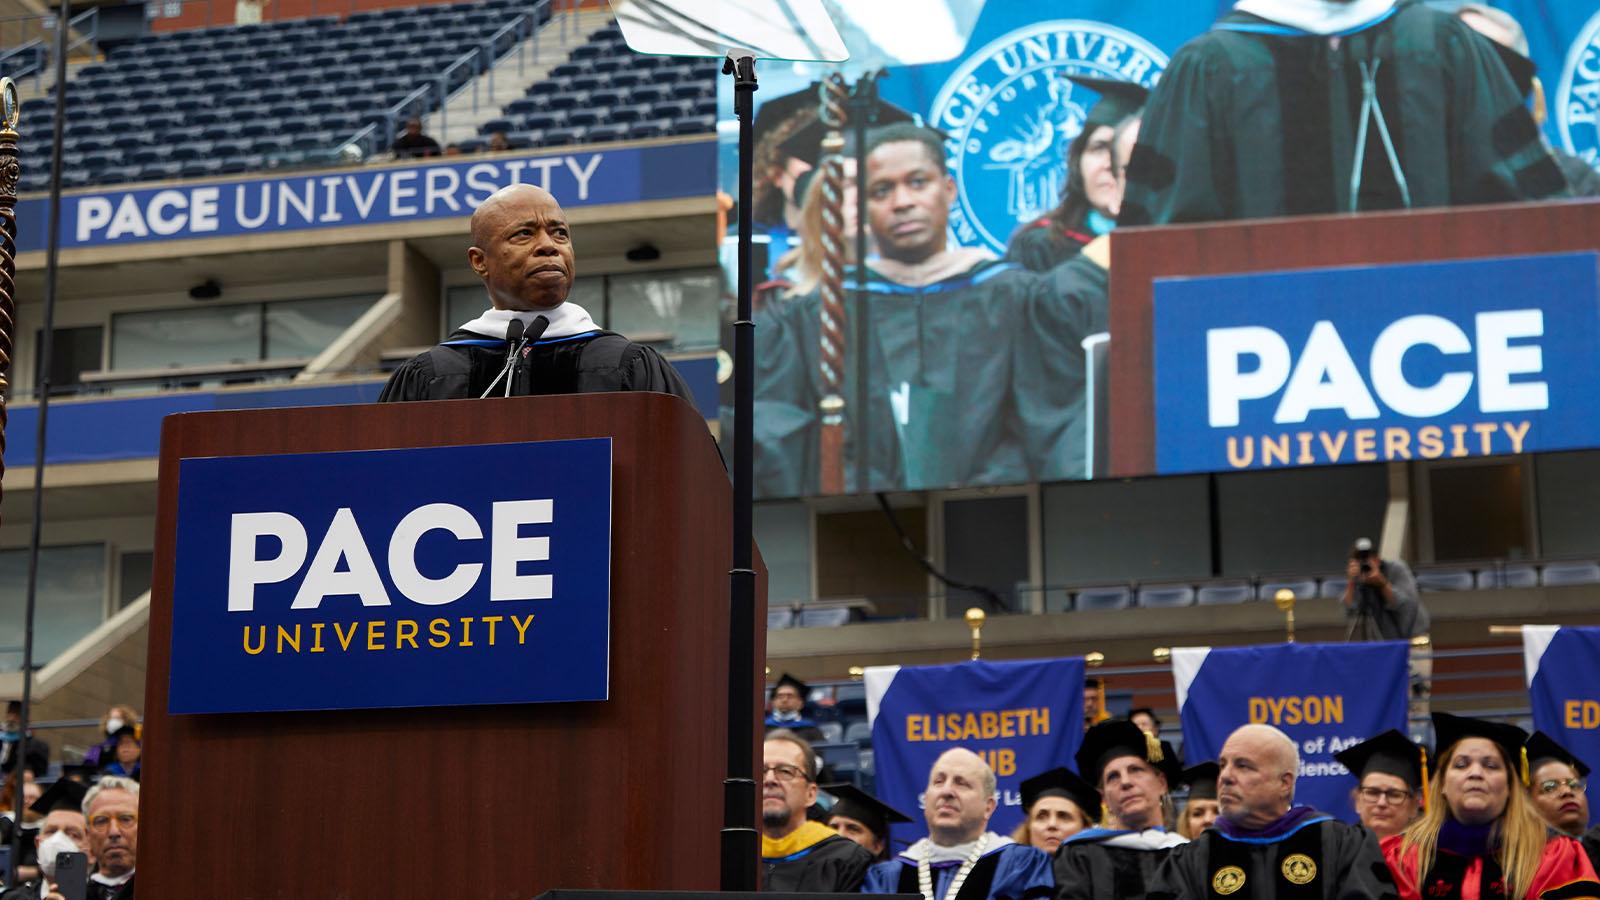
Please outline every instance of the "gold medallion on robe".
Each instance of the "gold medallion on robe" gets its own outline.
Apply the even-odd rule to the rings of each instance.
[[[1298,853],[1289,856],[1282,863],[1281,870],[1284,877],[1291,883],[1297,885],[1304,885],[1315,879],[1317,872],[1317,867],[1314,861],[1307,855]]]
[[[1214,872],[1212,880],[1213,889],[1218,894],[1226,896],[1238,891],[1244,884],[1246,880],[1246,874],[1242,869],[1236,866],[1227,866]]]

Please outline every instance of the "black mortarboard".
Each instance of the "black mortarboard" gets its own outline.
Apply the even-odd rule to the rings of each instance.
[[[1426,777],[1425,750],[1400,731],[1391,729],[1334,755],[1335,759],[1346,767],[1359,782],[1369,773],[1375,772],[1400,778],[1414,791],[1424,788]]]
[[[1084,128],[1085,133],[1098,126],[1114,126],[1139,112],[1145,105],[1151,93],[1150,89],[1131,81],[1071,75],[1066,77],[1073,83],[1096,93],[1099,98],[1087,113]]]
[[[1075,758],[1081,775],[1095,784],[1101,782],[1104,769],[1112,760],[1125,756],[1135,756],[1153,765],[1166,776],[1169,783],[1175,783],[1180,777],[1181,767],[1171,745],[1145,733],[1127,719],[1116,719],[1102,722],[1087,730]]]
[[[780,150],[784,155],[816,163],[822,155],[821,144],[830,127],[818,119],[802,128],[780,145]],[[899,106],[885,102],[879,102],[877,120],[870,126],[875,128],[903,122],[916,122],[916,116]],[[854,152],[854,128],[847,123],[841,130],[846,144],[840,153],[848,156]]]
[[[777,681],[774,685],[771,693],[774,695],[777,689],[786,685],[794,687],[797,690],[803,702],[808,699],[810,690],[808,685],[788,673],[782,673]]]
[[[1463,739],[1475,737],[1490,740],[1502,749],[1513,770],[1518,774],[1523,784],[1527,784],[1529,775],[1524,745],[1528,737],[1527,732],[1517,726],[1474,718],[1436,712],[1431,715],[1435,732],[1435,755],[1438,765],[1443,766],[1449,762],[1442,757],[1450,748]]]
[[[1585,763],[1542,731],[1534,731],[1525,744],[1530,776],[1542,763],[1553,760],[1564,763],[1576,770],[1580,777],[1587,778],[1591,770]]]
[[[1076,774],[1064,767],[1058,767],[1022,781],[1020,787],[1023,811],[1030,811],[1037,801],[1047,796],[1058,796],[1071,800],[1091,822],[1100,820],[1102,800],[1100,792]]]
[[[1186,769],[1181,774],[1181,782],[1188,786],[1188,796],[1190,800],[1213,800],[1217,798],[1217,783],[1220,773],[1220,766],[1215,762],[1208,761]]]
[[[89,765],[81,764],[65,764],[61,766],[62,780],[74,780],[86,784],[92,782],[99,773],[100,769],[99,765]]]
[[[46,815],[58,809],[81,810],[84,797],[89,789],[85,784],[64,778],[58,780],[45,789],[39,798],[30,805],[29,809],[41,815]]]
[[[889,836],[888,825],[898,823],[910,823],[912,819],[851,783],[822,785],[822,789],[834,797],[836,801],[824,819],[841,816],[859,821],[880,838],[887,840]]]
[[[140,740],[138,726],[131,724],[126,724],[108,736],[111,741],[117,741],[124,736],[132,737],[136,740]]]

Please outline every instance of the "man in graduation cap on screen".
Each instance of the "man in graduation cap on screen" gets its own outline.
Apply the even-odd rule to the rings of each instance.
[[[1165,829],[1163,800],[1181,772],[1174,748],[1125,719],[1113,719],[1094,726],[1086,732],[1075,758],[1080,773],[1100,790],[1107,816],[1105,826],[1084,830],[1068,838],[1057,851],[1054,867],[1060,900],[1136,900],[1145,896],[1148,882],[1173,847],[1183,844],[1186,839]]]
[[[823,785],[823,790],[835,798],[835,802],[824,817],[826,824],[841,835],[855,842],[872,854],[875,862],[888,859],[891,842],[890,825],[910,823],[912,819],[851,783]]]
[[[618,391],[650,391],[674,394],[693,404],[692,394],[683,379],[655,350],[598,327],[585,309],[566,300],[575,275],[575,256],[569,227],[558,203],[549,192],[530,184],[513,184],[494,193],[477,208],[471,220],[473,246],[468,250],[469,265],[485,283],[491,308],[453,332],[445,342],[401,365],[391,376],[379,397],[380,402]]]
[[[1570,837],[1579,838],[1591,860],[1600,866],[1600,826],[1589,830],[1590,808],[1586,792],[1590,768],[1564,747],[1542,731],[1535,731],[1528,739],[1525,745],[1529,766],[1529,788],[1535,806],[1541,816],[1552,828]]]
[[[1392,729],[1334,755],[1335,759],[1346,767],[1357,780],[1353,804],[1361,824],[1381,839],[1402,831],[1418,816],[1425,779],[1426,751],[1401,732]]]
[[[767,729],[787,729],[807,741],[813,743],[822,741],[823,735],[815,722],[803,715],[809,689],[806,684],[788,673],[783,673],[771,691],[770,700],[771,707],[764,723]]]

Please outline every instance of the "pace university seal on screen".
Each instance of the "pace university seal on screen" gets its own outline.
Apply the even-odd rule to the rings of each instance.
[[[1585,25],[1571,47],[1563,70],[1555,106],[1557,120],[1563,144],[1568,151],[1582,158],[1596,169],[1600,169],[1600,12],[1596,12]]]
[[[939,90],[931,111],[930,124],[950,136],[946,144],[951,172],[957,183],[957,198],[949,223],[960,244],[987,247],[1002,253],[1012,232],[1022,223],[1033,220],[1055,206],[1066,183],[1064,167],[1068,146],[1081,130],[1095,94],[1068,81],[1070,75],[1126,80],[1152,87],[1167,63],[1166,55],[1138,35],[1104,23],[1085,20],[1054,20],[1027,25],[997,38],[968,57]]]

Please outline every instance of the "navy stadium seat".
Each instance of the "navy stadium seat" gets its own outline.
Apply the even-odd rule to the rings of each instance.
[[[1151,584],[1141,585],[1137,593],[1137,605],[1143,607],[1171,607],[1192,605],[1195,601],[1195,589],[1189,584]]]
[[[569,110],[567,114],[567,123],[572,126],[591,127],[600,123],[602,119],[602,109],[591,108]]]
[[[1076,592],[1075,609],[1080,610],[1122,609],[1133,606],[1133,593],[1131,588],[1125,585],[1117,586],[1082,588]]]
[[[1526,588],[1536,586],[1538,582],[1537,568],[1530,564],[1507,563],[1478,571],[1476,583],[1478,589]]]
[[[1257,599],[1267,602],[1273,602],[1278,590],[1286,589],[1292,591],[1297,601],[1317,598],[1317,580],[1308,576],[1304,578],[1282,578],[1262,581],[1257,587]]]
[[[629,137],[636,140],[666,136],[672,134],[672,124],[671,120],[651,119],[635,122],[630,125]]]
[[[697,116],[682,117],[674,120],[673,130],[674,134],[697,134],[714,133],[716,124],[715,115],[699,115]]]
[[[585,142],[586,136],[586,129],[579,127],[563,127],[546,130],[542,142],[542,146],[560,146]]]
[[[1540,584],[1547,586],[1582,585],[1600,583],[1600,564],[1592,560],[1545,563],[1540,574]]]
[[[1254,588],[1248,581],[1232,581],[1230,582],[1216,582],[1200,586],[1196,596],[1196,602],[1200,605],[1220,605],[1244,603],[1254,599]]]

